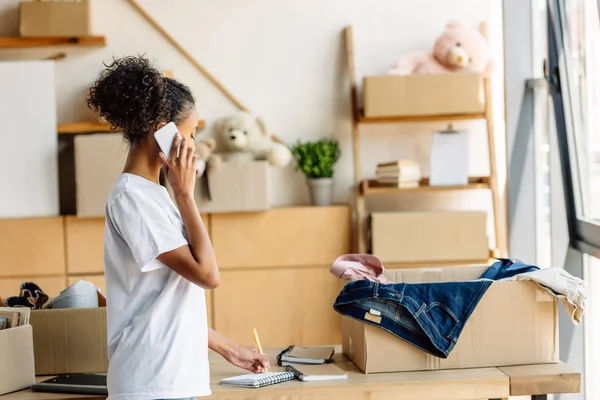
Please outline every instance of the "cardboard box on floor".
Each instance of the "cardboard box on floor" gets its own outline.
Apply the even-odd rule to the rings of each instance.
[[[67,37],[86,36],[91,35],[90,6],[90,1],[29,1],[20,3],[20,22],[19,31],[21,36],[26,37]]]
[[[206,192],[202,179],[196,182],[196,198],[199,211],[205,213],[248,212],[264,211],[270,209],[270,167],[267,161],[255,161],[243,164],[223,162],[220,172],[210,172],[208,176],[208,183],[211,196],[210,201],[203,196]]]
[[[364,113],[365,117],[372,118],[456,114],[472,114],[483,113],[485,108],[483,79],[480,74],[463,73],[449,74],[397,75],[370,76],[363,79],[363,91]]]
[[[438,358],[422,351],[382,329],[346,317],[342,318],[343,351],[363,372],[370,373],[485,367],[558,362],[558,326],[557,301],[533,282],[525,281],[506,281],[492,283],[466,324],[455,347],[447,359]],[[489,267],[485,266],[391,270],[384,273],[393,282],[415,283],[470,280],[477,279]]]
[[[35,359],[35,375],[50,375],[70,373],[81,373],[106,372],[108,368],[106,305],[105,298],[99,293],[99,308],[31,310],[30,322],[33,328],[33,343]]]
[[[0,395],[28,388],[35,383],[34,360],[34,355],[32,333],[32,328],[30,324],[4,330],[0,330]]]
[[[382,259],[384,263],[465,262],[477,263],[486,261],[489,256],[489,241],[486,230],[487,220],[487,213],[483,211],[422,211],[418,212],[383,212],[371,214],[371,226],[372,252]]]

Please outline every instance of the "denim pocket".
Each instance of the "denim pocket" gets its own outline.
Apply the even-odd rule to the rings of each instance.
[[[432,302],[425,308],[424,312],[432,322],[436,328],[443,337],[448,337],[455,327],[459,320],[451,309],[444,304],[439,302]]]

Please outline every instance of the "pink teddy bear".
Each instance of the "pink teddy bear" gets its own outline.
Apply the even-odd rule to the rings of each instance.
[[[389,74],[405,75],[412,74],[434,74],[452,72],[463,72],[480,73],[488,77],[493,71],[493,66],[487,41],[479,31],[458,20],[453,20],[448,23],[443,33],[437,39],[434,45],[433,52],[416,52],[408,54],[399,60]]]

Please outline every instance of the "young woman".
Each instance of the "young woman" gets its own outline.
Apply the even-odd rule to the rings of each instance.
[[[210,395],[209,378],[208,348],[215,350],[231,363],[253,372],[260,372],[268,367],[268,360],[255,349],[237,345],[207,327],[207,319],[204,289],[214,289],[219,285],[220,275],[210,240],[194,200],[195,169],[194,142],[198,121],[194,98],[189,88],[175,80],[163,76],[142,57],[124,57],[107,66],[89,91],[88,105],[111,124],[121,129],[130,147],[124,170],[109,196],[106,206],[105,246],[104,254],[108,315],[108,339],[109,351],[108,390],[110,400],[143,400],[191,398]],[[174,140],[171,154],[162,154],[154,138],[154,132],[172,120],[176,124],[180,133]],[[174,202],[159,181],[161,166],[172,189]]]

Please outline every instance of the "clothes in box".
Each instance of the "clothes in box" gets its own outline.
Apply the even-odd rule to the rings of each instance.
[[[371,214],[371,238],[373,254],[381,258],[384,263],[453,262],[471,261],[482,262],[489,258],[489,240],[487,236],[487,213],[483,211],[423,211],[421,212],[383,212]]]
[[[28,388],[35,382],[33,341],[32,336],[32,329],[31,325],[24,325],[8,329],[0,330],[0,395]]]
[[[90,2],[86,0],[82,1],[28,1],[20,3],[20,22],[19,31],[21,36],[26,37],[66,37],[89,36],[91,32],[90,9]]]
[[[106,372],[108,367],[107,331],[106,310],[105,306],[96,308],[32,310],[30,320],[33,330],[33,339],[35,359],[35,375],[49,375],[69,373],[81,373]]]
[[[343,352],[367,373],[481,367],[557,362],[558,358],[558,336],[557,303],[555,298],[532,282],[518,281],[496,281],[490,285],[468,319],[451,353],[445,358],[436,357],[377,327],[344,316],[342,324]],[[386,277],[393,282],[413,283],[458,282],[476,280],[487,270],[487,266],[391,270],[386,271]]]
[[[364,78],[363,85],[364,115],[368,118],[375,118],[455,114],[474,114],[483,113],[485,108],[483,79],[480,74],[465,73],[463,74],[436,74],[408,75],[404,76],[396,75],[372,76]]]
[[[246,163],[223,162],[221,170],[217,172],[209,172],[208,177],[202,178],[196,183],[196,198],[199,210],[204,213],[246,212],[263,211],[270,209],[270,167],[268,161],[255,161]]]

